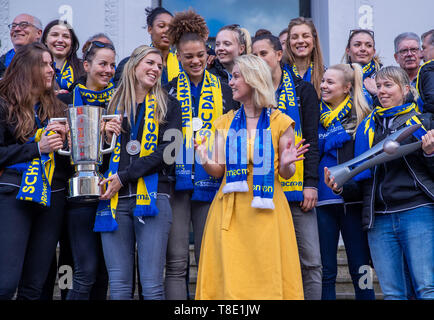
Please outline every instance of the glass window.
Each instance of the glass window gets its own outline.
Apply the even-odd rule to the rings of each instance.
[[[310,0],[217,0],[213,1],[195,0],[162,0],[161,5],[174,14],[177,12],[191,8],[204,17],[210,30],[210,38],[214,38],[221,27],[230,24],[238,24],[248,30],[253,37],[258,29],[267,29],[277,36],[288,24],[291,19],[300,16],[310,17]]]

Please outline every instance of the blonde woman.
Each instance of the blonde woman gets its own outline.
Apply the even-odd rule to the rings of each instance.
[[[238,56],[251,53],[251,38],[247,29],[243,28],[236,24],[233,24],[222,27],[216,35],[216,39],[215,50],[217,59],[214,60],[214,65],[208,70],[213,74],[217,75],[221,81],[228,83],[232,76],[232,69],[234,65],[234,59]]]
[[[238,111],[231,111],[215,121],[216,133],[216,141],[212,158],[209,159],[203,138],[195,143],[205,170],[211,175],[224,178],[222,184],[210,208],[202,242],[202,252],[199,266],[196,299],[303,299],[303,290],[297,246],[290,208],[284,194],[278,177],[290,178],[295,173],[295,162],[304,159],[303,154],[308,151],[306,146],[297,149],[294,144],[294,121],[275,107],[276,103],[270,69],[262,59],[252,55],[243,55],[235,59],[235,64],[232,71],[233,77],[229,83],[233,91],[233,97],[243,105]]]
[[[356,299],[370,300],[375,299],[374,289],[362,289],[358,284],[360,278],[363,274],[359,273],[360,266],[369,265],[369,251],[366,232],[362,230],[361,222],[362,202],[362,193],[359,185],[352,180],[345,184],[342,192],[338,194],[333,193],[326,185],[323,178],[329,167],[337,165],[354,158],[354,136],[355,130],[358,125],[370,111],[369,107],[363,95],[363,77],[361,68],[358,64],[341,64],[332,66],[325,72],[321,85],[322,100],[320,106],[321,113],[319,131],[319,140],[320,158],[319,173],[320,177],[318,195],[317,217],[320,240],[321,258],[323,267],[322,300],[336,300],[337,253],[339,234],[342,234],[347,253],[349,269],[353,282]]]
[[[164,299],[163,278],[167,241],[172,219],[172,213],[169,201],[172,185],[169,175],[173,167],[168,160],[163,158],[166,149],[172,141],[163,140],[164,133],[171,129],[181,130],[181,114],[178,102],[166,94],[161,87],[160,81],[163,65],[161,52],[157,49],[147,46],[141,46],[134,50],[124,69],[119,87],[109,105],[109,113],[117,113],[123,116],[122,129],[114,122],[108,122],[106,129],[109,140],[113,133],[120,134],[116,147],[111,156],[109,167],[102,185],[109,182],[106,192],[102,195],[95,222],[95,231],[101,231],[104,255],[109,276],[110,292],[111,299],[133,299],[133,280],[135,249],[137,243],[139,273],[143,299]]]

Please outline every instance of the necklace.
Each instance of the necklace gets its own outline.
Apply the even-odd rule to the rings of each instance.
[[[253,119],[259,118],[260,116],[261,115],[255,116],[247,116],[247,115],[246,113],[246,118]]]

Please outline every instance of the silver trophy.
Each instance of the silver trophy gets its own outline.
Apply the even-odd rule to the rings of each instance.
[[[423,142],[419,141],[404,145],[400,145],[400,142],[412,134],[420,128],[422,124],[416,124],[401,129],[390,135],[370,149],[354,159],[333,167],[329,168],[330,176],[333,177],[338,189],[342,187],[346,182],[361,172],[374,166],[383,163],[402,157],[417,150],[421,147],[422,143]]]
[[[70,156],[72,164],[75,166],[75,174],[69,181],[69,200],[76,202],[90,202],[97,201],[101,195],[102,190],[99,183],[102,176],[98,170],[99,163],[102,161],[102,155],[110,153],[115,149],[117,136],[113,134],[112,140],[109,148],[103,150],[103,135],[100,130],[101,121],[107,121],[115,118],[119,118],[119,115],[102,115],[104,109],[96,106],[86,106],[79,106],[69,107],[67,111],[68,118],[58,118],[52,119],[49,121],[68,122],[69,126],[70,140],[70,151],[58,150],[59,155]]]

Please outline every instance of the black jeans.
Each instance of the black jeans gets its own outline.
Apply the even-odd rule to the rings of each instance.
[[[93,297],[99,300],[103,300],[107,293],[108,278],[103,257],[100,234],[93,231],[94,224],[96,213],[98,203],[82,204],[68,203],[66,207],[66,221],[71,249],[74,263],[73,264],[74,273],[73,280],[73,287],[68,293],[67,300],[88,300],[92,298],[91,292],[97,279],[97,275],[105,276],[105,290],[102,288],[100,297]],[[100,272],[103,268],[105,272]]]
[[[17,300],[36,300],[40,298],[43,287],[47,277],[56,248],[62,224],[65,195],[64,191],[55,192],[51,194],[51,206],[47,208],[33,202],[16,200],[18,188],[1,186],[0,193],[0,300],[12,299],[19,285]]]

